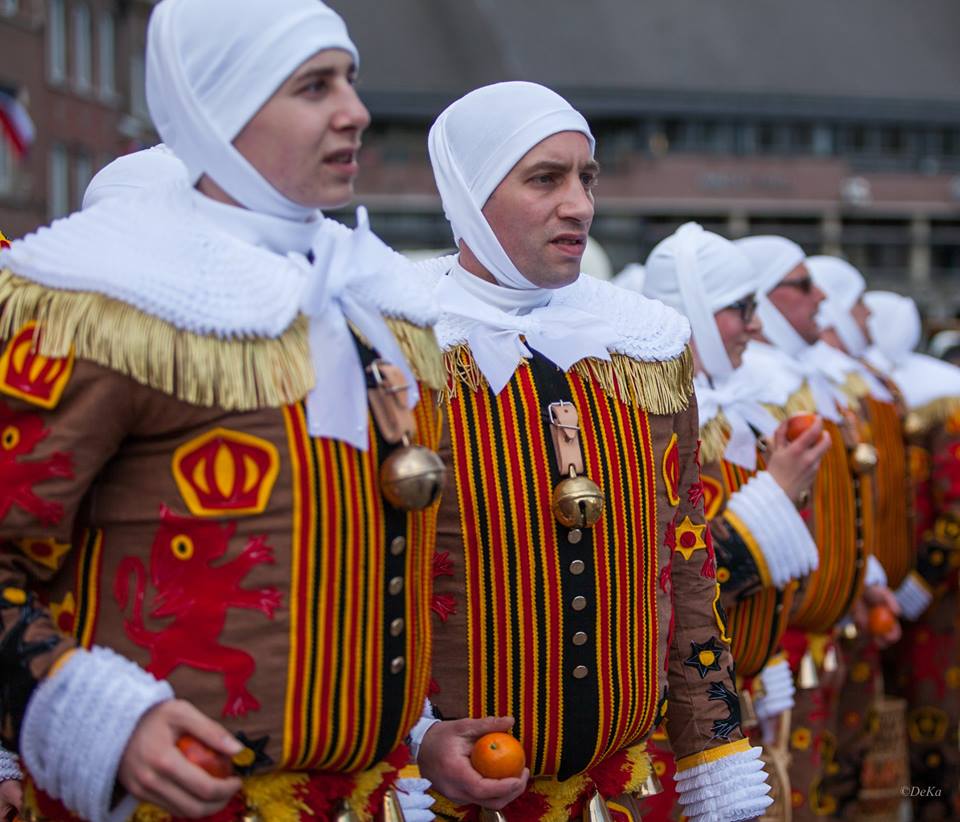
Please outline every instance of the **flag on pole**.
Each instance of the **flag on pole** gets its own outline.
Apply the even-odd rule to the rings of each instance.
[[[0,89],[0,131],[18,157],[24,156],[31,145],[34,141],[36,134],[35,126],[26,109],[15,95],[4,89]]]

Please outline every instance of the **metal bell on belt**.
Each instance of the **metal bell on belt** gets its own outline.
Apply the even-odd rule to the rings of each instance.
[[[859,474],[864,474],[873,471],[876,466],[878,459],[876,448],[871,444],[860,441],[854,448],[850,455],[850,461],[854,471]]]
[[[446,469],[440,457],[433,451],[423,446],[410,444],[408,437],[404,436],[403,445],[399,447],[382,462],[379,475],[381,490],[384,496],[394,507],[409,511],[427,508],[436,501],[442,489],[446,475]]]
[[[577,474],[571,465],[570,476],[558,483],[553,492],[551,503],[553,513],[560,523],[569,528],[590,528],[601,518],[605,502],[603,493],[597,484],[585,476]]]

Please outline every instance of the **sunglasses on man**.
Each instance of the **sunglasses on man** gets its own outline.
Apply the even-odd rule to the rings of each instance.
[[[812,277],[808,275],[801,278],[792,280],[786,280],[782,281],[771,290],[782,287],[791,287],[800,290],[803,295],[808,295],[812,292],[814,284]]]
[[[757,300],[755,295],[750,295],[742,299],[727,306],[722,310],[731,310],[739,312],[741,321],[745,325],[749,324],[755,315],[757,308]]]

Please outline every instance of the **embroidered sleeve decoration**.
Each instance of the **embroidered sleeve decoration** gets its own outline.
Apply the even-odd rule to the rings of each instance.
[[[32,461],[21,461],[25,457],[31,455],[38,444],[49,435],[50,429],[44,427],[40,414],[15,412],[7,405],[0,401],[0,523],[14,506],[33,516],[44,525],[55,525],[61,521],[64,511],[60,503],[44,500],[35,492],[33,486],[53,478],[73,478],[72,460],[69,454],[57,452],[45,459]]]
[[[146,570],[140,558],[127,556],[120,562],[114,582],[114,596],[122,611],[127,609],[130,578],[134,578],[133,614],[125,623],[126,633],[132,641],[150,652],[152,662],[145,668],[159,679],[164,679],[179,665],[223,673],[227,695],[222,715],[226,717],[242,716],[260,708],[260,703],[245,687],[255,669],[255,659],[245,651],[220,644],[218,640],[224,626],[227,608],[241,608],[259,610],[272,620],[283,596],[276,588],[247,589],[239,586],[242,580],[256,565],[274,563],[273,551],[262,536],[250,539],[239,556],[221,565],[211,565],[225,555],[236,529],[234,521],[223,524],[174,515],[166,506],[161,506],[161,520],[151,548],[150,579],[154,589],[152,619],[172,618],[172,622],[160,631],[151,631],[143,624],[143,608],[147,589]]]
[[[72,372],[74,361],[73,349],[66,358],[49,358],[38,353],[40,335],[35,322],[29,322],[19,330],[8,343],[0,358],[0,392],[48,410],[54,408],[59,402]]]
[[[680,472],[678,438],[676,433],[673,433],[664,453],[662,471],[668,500],[671,506],[677,506],[680,502],[679,488],[680,482]]]
[[[722,701],[729,711],[728,716],[723,719],[715,720],[712,727],[715,738],[728,740],[732,734],[739,730],[741,722],[739,698],[735,690],[728,689],[723,682],[711,682],[708,689],[708,701]],[[727,671],[732,681],[734,681],[733,669],[728,667]]]
[[[710,671],[721,671],[720,658],[724,650],[718,643],[716,637],[711,637],[706,643],[691,642],[691,656],[684,660],[684,665],[696,669],[701,679],[705,678]]]

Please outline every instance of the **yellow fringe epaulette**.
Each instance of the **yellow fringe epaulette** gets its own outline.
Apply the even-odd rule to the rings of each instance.
[[[91,361],[193,405],[239,411],[282,406],[302,400],[314,385],[314,373],[310,355],[306,317],[300,316],[277,338],[226,339],[187,332],[121,301],[97,293],[56,290],[41,286],[4,270],[0,272],[0,338],[7,338],[32,319],[42,330],[38,353],[51,357],[67,357],[72,347],[77,358]],[[422,329],[401,320],[389,319],[388,324],[418,377],[438,390],[445,382],[441,354],[430,329]]]
[[[729,422],[721,410],[718,415],[701,426],[699,434],[701,445],[700,453],[702,464],[718,463],[723,457],[726,447],[730,431]]]
[[[674,359],[654,362],[639,361],[614,352],[609,361],[589,357],[574,364],[572,370],[582,378],[596,383],[607,396],[624,398],[626,402],[654,414],[677,414],[689,407],[693,389],[694,370],[692,353],[688,345],[680,356]],[[461,386],[473,393],[488,385],[466,345],[460,344],[449,349],[443,353],[447,381],[443,399],[447,401],[455,396]]]
[[[816,407],[812,393],[805,381],[787,400],[784,409],[787,416],[798,413],[807,412],[816,412]]]
[[[852,402],[858,402],[871,394],[870,387],[862,375],[856,372],[849,372],[841,389]]]
[[[904,428],[906,435],[912,438],[924,436],[940,425],[955,424],[960,431],[960,397],[943,397],[932,401],[924,405],[909,411],[904,421]]]

